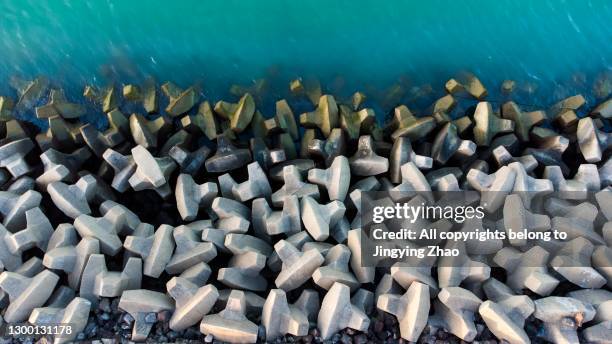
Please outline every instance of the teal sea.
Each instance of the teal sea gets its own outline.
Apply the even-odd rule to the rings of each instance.
[[[544,107],[563,97],[582,92],[592,104],[595,99],[593,85],[612,72],[612,2],[605,0],[537,0],[458,1],[446,0],[414,1],[314,1],[191,0],[71,1],[8,0],[0,2],[0,64],[1,94],[16,95],[7,82],[14,75],[26,78],[44,74],[74,99],[80,95],[85,84],[104,85],[113,82],[117,84],[140,81],[151,74],[159,81],[171,80],[181,86],[200,83],[204,96],[214,100],[227,96],[231,84],[249,85],[262,78],[269,80],[269,97],[262,101],[261,108],[267,109],[273,100],[286,95],[288,82],[296,76],[318,78],[325,90],[349,96],[354,90],[362,90],[369,94],[382,93],[394,85],[401,84],[405,103],[414,102],[413,108],[423,106],[442,93],[445,81],[459,72],[474,72],[488,88],[491,100],[500,99],[499,84],[506,79],[517,80],[516,100],[530,107]]]

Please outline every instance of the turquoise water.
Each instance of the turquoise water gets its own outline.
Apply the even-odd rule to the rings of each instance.
[[[130,82],[142,80],[145,75],[154,75],[159,81],[172,80],[182,86],[200,81],[205,95],[213,99],[225,96],[232,83],[247,85],[264,76],[272,81],[272,98],[283,96],[288,81],[295,76],[318,77],[327,90],[347,95],[356,90],[383,90],[398,81],[413,94],[427,84],[435,90],[427,97],[434,97],[443,91],[443,84],[448,78],[461,71],[475,72],[490,90],[492,100],[498,97],[499,84],[505,79],[514,79],[525,92],[516,94],[526,103],[542,106],[568,95],[579,92],[590,94],[594,80],[603,72],[611,72],[612,63],[612,2],[606,0],[572,1],[450,1],[249,1],[223,0],[201,1],[191,0],[161,1],[50,1],[23,0],[0,2],[0,79],[5,80],[13,75],[28,77],[45,74],[75,94],[80,94],[84,83]],[[3,82],[0,89],[4,93],[15,93]]]

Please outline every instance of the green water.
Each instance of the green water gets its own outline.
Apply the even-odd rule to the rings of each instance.
[[[612,2],[607,0],[571,1],[333,1],[198,1],[194,0],[172,1],[46,1],[24,0],[0,2],[0,78],[6,80],[13,75],[28,77],[43,74],[78,95],[85,83],[104,84],[111,82],[139,81],[146,75],[153,75],[159,80],[172,80],[183,86],[201,81],[205,95],[211,98],[226,96],[228,87],[233,83],[248,84],[263,76],[274,81],[270,98],[284,96],[288,80],[296,76],[318,77],[326,89],[347,94],[357,89],[383,90],[399,80],[409,89],[429,84],[435,89],[431,97],[435,97],[447,79],[460,71],[475,72],[490,90],[491,98],[496,98],[499,85],[504,79],[515,79],[524,91],[523,102],[539,105],[549,104],[559,98],[578,92],[590,94],[593,82],[604,72],[610,73],[612,54]],[[0,89],[4,93],[14,92],[4,82]]]

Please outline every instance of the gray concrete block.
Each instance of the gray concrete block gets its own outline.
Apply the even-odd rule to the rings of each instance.
[[[309,325],[307,314],[298,307],[288,304],[286,294],[282,289],[272,289],[269,293],[263,308],[261,318],[261,324],[264,326],[266,334],[266,341],[272,341],[287,334],[295,336],[304,336],[308,333]]]
[[[230,140],[223,135],[219,135],[217,138],[217,149],[214,155],[206,160],[205,165],[207,171],[211,173],[221,173],[233,170],[241,167],[252,161],[251,155],[249,149],[238,148],[233,145]]]
[[[307,196],[315,199],[319,199],[319,191],[316,185],[303,182],[299,169],[296,166],[290,165],[283,168],[283,175],[284,185],[279,189],[273,193],[271,198],[273,205],[279,207],[283,205],[284,201],[287,196],[295,196],[300,199]]]
[[[153,189],[163,197],[167,197],[171,192],[168,183],[170,175],[176,167],[176,164],[170,157],[156,158],[142,146],[137,146],[132,149],[132,156],[136,164],[136,170],[133,175],[128,179],[129,183],[135,191],[149,189]]]
[[[303,289],[298,298],[293,305],[300,310],[306,315],[310,325],[316,326],[320,305],[319,293],[317,291],[310,289]]]
[[[166,134],[172,127],[171,121],[167,118],[163,116],[160,116],[152,120],[148,120],[142,115],[135,113],[129,117],[129,126],[132,138],[136,144],[148,149],[151,148],[155,148],[161,146],[159,140],[161,136]]]
[[[351,252],[350,259],[350,264],[351,268],[357,279],[360,283],[369,283],[374,281],[375,273],[375,267],[367,267],[362,264],[362,250],[361,246],[363,233],[361,229],[353,229],[348,232],[347,245]]]
[[[216,222],[216,228],[243,233],[247,231],[250,225],[250,217],[251,213],[250,209],[241,203],[227,198],[217,197],[212,202],[211,208],[218,218]]]
[[[51,224],[40,208],[36,207],[25,212],[27,227],[5,237],[5,242],[10,252],[14,254],[21,253],[26,250],[35,247],[37,247],[42,250],[46,250],[48,242],[53,232]]]
[[[517,232],[527,229],[529,231],[545,232],[551,229],[551,223],[550,219],[547,215],[539,214],[535,214],[526,209],[524,202],[519,195],[514,194],[506,196],[503,211],[503,219],[504,227],[507,233],[510,231]],[[511,245],[516,246],[524,246],[528,243],[526,238],[518,238],[509,240]]]
[[[612,321],[606,321],[590,327],[582,331],[582,336],[585,341],[589,343],[598,344],[602,344],[609,343],[610,336],[609,335],[612,331]]]
[[[170,328],[175,331],[181,331],[196,324],[201,321],[203,317],[211,311],[219,295],[216,287],[210,284],[205,286],[200,287],[184,278],[180,277],[174,277],[166,284],[168,293],[175,301],[176,305],[176,309],[170,320]]]
[[[139,227],[142,223],[137,215],[129,209],[123,205],[111,200],[107,200],[100,204],[99,210],[102,215],[116,225],[116,231],[122,235],[128,235],[132,234],[139,229]]]
[[[475,126],[473,132],[476,144],[480,146],[488,146],[493,138],[500,133],[506,133],[514,131],[515,126],[514,121],[500,118],[494,114],[491,104],[488,102],[479,102],[474,113]]]
[[[49,101],[44,105],[35,107],[35,111],[37,118],[46,118],[59,115],[60,116],[67,119],[77,118],[85,114],[86,110],[82,105],[76,103],[72,103],[67,100],[62,89],[52,89],[50,92]]]
[[[330,166],[333,161],[336,157],[346,155],[347,149],[347,142],[345,132],[339,128],[333,128],[326,139],[316,139],[314,133],[312,137],[304,136],[302,143],[307,145],[307,153],[303,156],[309,156],[321,159],[325,162],[325,166]]]
[[[367,135],[359,138],[357,150],[355,154],[349,159],[350,167],[353,174],[360,176],[372,176],[384,173],[389,170],[389,160],[385,157],[378,155],[375,151],[375,147],[374,142],[371,136]]]
[[[130,314],[134,319],[134,323],[132,331],[131,341],[142,342],[146,340],[154,324],[146,320],[147,314],[158,313],[162,311],[172,311],[176,308],[171,298],[161,293],[153,291],[141,289],[135,290],[127,290],[122,293],[118,308]]]
[[[264,291],[267,286],[267,281],[264,277],[260,275],[260,271],[265,267],[266,262],[266,258],[271,252],[271,248],[261,240],[251,236],[239,234],[229,234],[225,240],[225,247],[234,255],[229,261],[227,267],[219,269],[217,277],[218,281],[232,288],[243,289],[257,291]]]
[[[123,244],[118,235],[118,231],[122,228],[125,217],[122,216],[114,219],[107,215],[103,217],[95,218],[88,215],[81,215],[75,219],[74,226],[82,238],[89,237],[96,239],[100,242],[100,249],[102,253],[112,256],[114,256],[121,251]]]
[[[0,276],[0,287],[9,297],[10,303],[6,309],[3,316],[4,320],[8,323],[19,323],[27,320],[31,313],[35,308],[43,306],[50,296],[59,280],[59,276],[48,270],[44,270],[32,277],[27,277],[15,272],[3,272]]]
[[[86,299],[96,306],[98,302],[98,297],[120,297],[125,290],[132,290],[140,288],[142,277],[142,259],[133,257],[129,258],[122,271],[108,271],[106,264],[104,254],[91,254],[83,271],[79,291],[79,296]]]
[[[289,236],[285,240],[292,245],[299,251],[300,251],[305,243],[313,241],[312,239],[306,231],[302,231]],[[277,252],[275,251],[268,257],[268,266],[273,272],[277,273],[281,271],[282,267],[282,262]]]
[[[0,146],[0,167],[6,168],[11,175],[15,178],[17,178],[30,172],[32,168],[25,159],[26,155],[35,147],[33,143],[28,137],[5,143]]]
[[[578,238],[565,242],[562,247],[551,260],[549,264],[555,271],[569,281],[585,289],[600,288],[606,284],[606,279],[595,270],[591,265],[591,257],[594,250],[594,246],[591,242],[584,238]]]
[[[430,169],[433,165],[433,159],[429,157],[415,154],[410,141],[407,137],[398,137],[394,141],[389,159],[389,177],[392,183],[399,183],[402,181],[401,166],[410,161],[414,162],[417,167],[423,169]]]
[[[79,333],[81,333],[86,327],[91,307],[91,303],[85,299],[77,297],[72,300],[66,307],[60,308],[51,307],[37,308],[33,310],[29,318],[29,323],[39,326],[53,326],[70,324],[71,328],[71,333],[62,333],[54,336],[54,344],[68,343],[74,341]]]
[[[277,235],[283,233],[287,235],[291,235],[301,231],[300,205],[297,196],[291,195],[286,197],[281,211],[273,211],[269,205],[265,198],[258,198],[252,201],[252,217],[253,227],[256,235],[261,238],[267,238],[272,235]]]
[[[349,270],[349,263],[351,252],[347,246],[340,244],[337,245],[333,246],[325,256],[324,265],[315,270],[312,276],[313,281],[319,286],[324,289],[329,290],[335,282],[346,284],[353,292],[361,285]]]
[[[342,202],[346,197],[350,183],[350,175],[351,173],[348,159],[343,156],[336,156],[328,169],[313,169],[308,172],[308,180],[313,183],[322,186],[326,189],[330,200],[337,200]]]
[[[395,140],[400,137],[405,137],[411,140],[417,140],[428,135],[436,126],[436,120],[431,116],[416,117],[412,113],[405,105],[400,105],[394,109],[392,122],[389,129],[394,131],[391,134],[391,138]],[[453,103],[452,96],[448,95]],[[445,99],[449,99],[446,96]]]
[[[274,165],[287,160],[287,155],[283,148],[271,149],[269,148],[263,138],[259,137],[255,137],[250,139],[249,145],[252,152],[253,158],[260,166],[266,170],[270,168]]]
[[[603,153],[609,148],[612,143],[610,139],[610,134],[599,130],[596,126],[592,118],[588,117],[579,119],[576,133],[578,144],[581,152],[585,160],[590,163],[593,163],[601,161]]]
[[[271,194],[273,193],[265,173],[257,161],[247,165],[248,177],[247,181],[240,183],[236,183],[229,173],[219,176],[219,181],[222,190],[226,190],[231,191],[232,198],[241,202],[245,202],[260,197],[270,198]],[[228,197],[225,192],[223,197]]]
[[[465,341],[471,341],[475,339],[477,332],[474,320],[474,316],[482,302],[476,295],[465,289],[458,287],[443,288],[438,294],[438,298],[434,303],[436,314],[440,316],[446,329],[451,333]]]
[[[114,171],[114,176],[111,185],[113,188],[121,193],[125,192],[130,187],[129,180],[136,170],[136,164],[131,155],[123,155],[116,151],[109,148],[104,153],[102,156],[106,163],[112,167]]]
[[[601,245],[596,247],[593,253],[591,258],[593,267],[606,279],[608,287],[612,286],[612,249],[607,246]]]
[[[213,243],[200,241],[201,235],[199,231],[187,226],[180,226],[175,228],[173,232],[174,240],[176,243],[176,248],[165,268],[169,274],[176,274],[181,273],[193,266],[201,262],[207,263],[217,256],[217,250]]]
[[[52,182],[47,187],[47,191],[55,205],[59,209],[67,216],[74,219],[75,218],[82,214],[89,215],[91,211],[89,204],[93,197],[96,191],[97,180],[91,175],[85,175],[78,180],[75,184],[69,185],[62,182]]]
[[[430,303],[429,286],[418,282],[414,282],[403,295],[386,294],[380,295],[377,299],[377,308],[393,315],[397,318],[402,338],[412,342],[416,342],[426,325],[430,307]]]
[[[79,130],[84,142],[97,157],[102,157],[103,153],[109,148],[117,146],[125,141],[124,136],[118,131],[112,128],[102,133],[96,129],[93,125],[88,123],[80,127]]]
[[[506,270],[508,276],[506,284],[514,291],[519,292],[524,288],[528,289],[539,295],[544,296],[550,295],[560,282],[548,272],[547,265],[549,258],[549,253],[539,246],[535,246],[523,253],[522,253],[510,247],[506,247],[501,250],[494,256],[493,261]]]
[[[492,157],[498,167],[504,166],[514,162],[518,162],[521,163],[527,172],[530,173],[538,167],[538,160],[532,155],[527,154],[522,156],[515,157],[509,152],[505,146],[500,145],[492,150]]]
[[[576,238],[583,237],[587,239],[596,245],[600,245],[604,244],[603,238],[595,230],[593,222],[579,217],[571,218],[565,217],[567,213],[563,217],[559,216],[552,218],[551,225],[555,230],[567,234],[567,240],[571,240]]]
[[[285,240],[281,240],[275,244],[274,249],[283,263],[281,272],[277,276],[275,283],[277,287],[286,291],[290,291],[299,287],[310,279],[316,269],[324,263],[324,257],[316,250],[309,250],[301,253],[295,246]]]
[[[359,331],[365,331],[369,328],[370,321],[369,317],[361,310],[350,302],[350,287],[340,283],[335,283],[328,291],[322,301],[318,317],[318,326],[323,340],[328,340],[337,332],[346,328],[350,328]]]
[[[179,276],[180,277],[185,279],[194,284],[199,285],[204,285],[208,280],[212,272],[212,271],[209,265],[203,262],[200,262],[183,271]]]
[[[481,200],[480,204],[488,213],[493,213],[503,205],[507,195],[513,190],[516,176],[516,172],[507,166],[503,166],[495,172],[491,174],[487,174],[476,169],[471,169],[467,174],[466,178],[471,187],[481,192]]]
[[[211,334],[218,340],[236,343],[256,343],[258,335],[258,326],[245,317],[247,307],[245,294],[241,291],[234,290],[230,294],[224,310],[219,313],[205,316],[200,325],[200,331],[206,335]]]
[[[329,136],[332,129],[338,127],[339,123],[338,107],[336,103],[335,98],[331,95],[323,95],[319,97],[317,108],[313,111],[304,113],[300,115],[300,124],[306,128],[319,128],[325,137]]]
[[[24,227],[27,224],[25,215],[28,210],[38,207],[42,199],[42,195],[36,191],[30,190],[23,193],[17,193],[5,191],[0,191],[0,212],[3,217],[3,225],[9,230],[14,231]]]
[[[579,341],[576,330],[584,324],[592,320],[595,314],[595,309],[590,305],[585,305],[580,301],[575,299],[564,297],[551,297],[542,298],[535,301],[535,309],[534,316],[544,323],[544,330],[543,337],[547,340],[557,343],[578,343]]]
[[[457,128],[454,124],[449,122],[438,132],[434,140],[431,152],[431,157],[440,164],[444,164],[449,160],[455,156],[458,158],[464,158],[472,156],[476,153],[476,144],[469,140],[462,140],[457,133]]]
[[[310,196],[304,196],[301,201],[301,215],[304,226],[311,236],[318,241],[324,241],[329,237],[330,231],[335,225],[343,217],[346,210],[344,204],[338,201],[333,201],[325,205],[321,205]]]
[[[487,264],[471,259],[466,250],[465,243],[460,241],[448,241],[444,249],[459,250],[460,255],[455,257],[451,256],[446,256],[438,258],[438,284],[440,288],[453,287],[457,287],[463,284],[480,284],[489,278],[491,269]]]
[[[22,256],[20,252],[12,253],[7,245],[7,240],[6,238],[12,235],[4,226],[0,225],[0,267],[1,265],[0,271],[3,270],[14,271],[22,265]]]
[[[180,174],[177,180],[175,194],[177,204],[177,208],[183,220],[187,221],[191,221],[195,219],[201,207],[210,207],[213,200],[217,195],[218,189],[216,184],[212,182],[208,182],[203,184],[197,184],[191,175],[187,174]]]
[[[169,150],[168,155],[179,165],[181,173],[187,173],[185,174],[195,175],[200,172],[204,163],[206,159],[210,153],[210,149],[205,146],[200,147],[193,151],[189,151],[180,145],[175,145]]]
[[[163,224],[157,228],[154,235],[146,237],[134,236],[127,236],[124,241],[123,245],[127,251],[131,252],[141,257],[144,262],[143,274],[147,276],[157,278],[162,274],[171,258],[174,251],[175,245],[173,234],[174,227]]]
[[[356,110],[352,109],[348,106],[342,104],[339,105],[340,115],[340,125],[344,131],[346,131],[351,140],[355,140],[359,138],[360,134],[366,134],[370,133],[376,121],[374,109],[367,108]]]

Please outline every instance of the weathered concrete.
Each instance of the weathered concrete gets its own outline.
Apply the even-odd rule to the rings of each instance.
[[[332,129],[339,125],[338,107],[333,96],[329,95],[322,95],[319,99],[317,107],[314,111],[301,114],[300,117],[300,124],[307,128],[319,128],[325,137],[328,137]]]
[[[140,289],[135,290],[126,290],[121,295],[118,308],[130,314],[134,319],[134,323],[132,331],[131,340],[139,342],[145,341],[154,324],[148,321],[147,314],[156,313],[163,311],[173,311],[175,308],[174,304],[170,298],[164,294],[148,290]]]
[[[499,251],[493,259],[495,263],[504,268],[508,275],[506,284],[514,291],[519,292],[524,288],[528,289],[539,295],[544,296],[550,295],[560,282],[550,274],[546,267],[549,257],[549,253],[539,246],[535,246],[523,253],[522,253],[510,247],[506,247]]]
[[[475,339],[477,332],[474,320],[474,314],[478,309],[482,302],[476,295],[465,289],[458,287],[442,288],[438,295],[438,299],[434,303],[434,307],[437,315],[441,316],[443,322],[447,330],[464,341],[471,341]]]
[[[544,323],[544,330],[543,337],[547,340],[557,343],[578,343],[579,339],[576,331],[579,327],[593,319],[595,312],[594,308],[590,305],[586,305],[575,299],[564,297],[552,297],[541,298],[535,301],[535,309],[534,316]]]
[[[272,289],[269,293],[263,308],[261,318],[261,324],[264,326],[266,334],[266,341],[273,341],[282,336],[289,334],[295,336],[304,336],[308,333],[309,325],[307,314],[297,307],[293,305],[288,304],[285,291],[278,289]]]
[[[5,242],[9,250],[13,254],[21,253],[30,248],[37,247],[44,252],[46,250],[48,242],[53,232],[53,227],[48,219],[39,207],[36,207],[25,211],[25,219],[27,226],[23,230],[16,231],[12,234],[5,236]]]
[[[31,313],[35,308],[43,306],[50,296],[59,280],[59,276],[48,270],[44,270],[32,277],[26,277],[18,273],[5,271],[0,274],[0,287],[9,297],[10,302],[3,315],[4,320],[8,323],[19,323],[27,320]]]
[[[168,293],[176,302],[176,309],[170,320],[170,328],[175,331],[181,331],[196,324],[201,321],[203,317],[211,311],[219,295],[217,288],[211,284],[200,287],[184,278],[180,277],[174,277],[166,284]]]
[[[39,206],[42,199],[42,195],[36,191],[30,190],[21,194],[7,191],[0,191],[0,212],[3,217],[3,225],[9,230],[14,231],[27,225],[26,216],[26,212],[31,209],[36,208]]]
[[[257,161],[247,165],[248,179],[244,182],[240,183],[236,183],[229,173],[219,176],[219,183],[221,191],[224,197],[230,197],[241,202],[245,202],[260,197],[264,197],[269,198],[273,193],[265,173]]]
[[[289,235],[297,233],[301,231],[300,204],[296,195],[291,195],[286,197],[281,211],[272,211],[268,203],[265,198],[259,198],[252,201],[252,217],[253,227],[256,235],[262,238],[283,233]]]
[[[216,228],[223,229],[230,231],[237,231],[243,233],[247,231],[250,225],[250,216],[251,212],[250,209],[241,203],[233,200],[221,197],[216,197],[212,203],[211,208],[218,218],[216,224]]]
[[[144,262],[143,274],[147,276],[158,278],[165,269],[167,264],[170,260],[175,247],[173,236],[174,227],[165,224],[159,226],[153,235],[147,237],[133,236],[127,236],[124,241],[123,245],[126,250],[140,256]]]
[[[283,167],[283,176],[284,184],[282,187],[272,194],[271,198],[273,205],[278,207],[282,206],[287,196],[293,195],[300,199],[307,196],[315,199],[319,199],[319,190],[316,185],[303,182],[300,172],[296,166],[291,165]]]
[[[337,282],[345,284],[354,292],[361,285],[349,270],[349,263],[351,252],[347,246],[339,244],[332,247],[325,256],[324,265],[316,269],[311,277],[316,284],[324,289],[329,290],[333,284]]]
[[[593,119],[589,117],[586,117],[579,120],[576,134],[580,150],[585,160],[590,163],[593,163],[601,161],[602,155],[612,144],[612,140],[610,140],[610,134],[599,130],[595,125]]]
[[[74,219],[75,218],[82,214],[89,215],[91,211],[89,204],[93,197],[96,190],[97,181],[93,176],[88,174],[82,177],[74,184],[70,185],[60,182],[52,182],[47,187],[47,191],[55,205],[59,209],[67,216]]]
[[[41,326],[71,325],[71,333],[60,333],[54,336],[53,343],[58,344],[73,342],[77,337],[86,327],[91,307],[91,303],[87,300],[76,296],[65,308],[46,307],[34,309],[29,317],[28,322],[34,325]]]
[[[244,292],[236,290],[232,290],[230,294],[224,310],[219,313],[205,316],[200,325],[200,331],[205,334],[211,334],[218,340],[236,343],[256,343],[258,335],[258,326],[249,320],[245,315],[247,306]]]
[[[286,291],[290,291],[299,287],[310,279],[315,270],[324,263],[324,257],[316,250],[309,250],[301,253],[295,246],[285,240],[281,240],[274,245],[274,249],[283,263],[282,270],[277,276],[275,283],[277,287]]]
[[[482,146],[486,146],[490,145],[492,138],[501,133],[506,133],[514,131],[515,126],[514,121],[500,118],[494,114],[491,104],[487,102],[479,102],[474,113],[474,119],[476,124],[473,130],[474,138],[477,145]]]
[[[430,307],[430,302],[429,287],[419,282],[414,282],[402,296],[391,294],[386,294],[380,295],[377,299],[377,308],[393,315],[398,319],[401,336],[408,341],[415,342],[419,339],[421,333],[426,325]]]
[[[125,290],[131,290],[140,288],[142,277],[142,259],[133,257],[129,259],[121,272],[107,270],[104,254],[91,254],[83,271],[79,291],[79,296],[86,299],[96,306],[98,302],[98,297],[120,297]]]
[[[437,163],[444,164],[449,160],[455,156],[459,159],[469,157],[475,154],[476,150],[476,144],[469,140],[462,140],[457,134],[457,128],[454,124],[449,122],[450,123],[445,124],[441,130],[439,130],[434,140],[431,150],[431,156]]]
[[[301,211],[302,221],[306,229],[313,238],[318,241],[324,241],[329,237],[330,229],[343,217],[346,210],[344,204],[338,201],[333,201],[325,205],[322,205],[309,196],[304,196],[301,201]]]
[[[342,283],[334,283],[323,298],[318,317],[318,326],[323,340],[328,340],[337,332],[345,328],[351,328],[360,331],[365,331],[369,328],[370,321],[369,317],[360,309],[351,303],[350,298],[350,288]]]
[[[13,177],[17,178],[30,172],[31,171],[31,167],[25,159],[26,155],[35,147],[33,143],[28,137],[5,143],[0,146],[0,167],[6,168]]]
[[[343,156],[337,156],[333,161],[330,167],[324,170],[320,169],[313,169],[308,172],[308,180],[313,183],[322,186],[324,186],[328,193],[329,200],[337,200],[342,202],[346,197],[350,183],[350,168],[348,159]]]
[[[252,161],[250,150],[235,147],[228,138],[223,135],[219,135],[217,138],[217,149],[214,155],[205,161],[205,166],[207,171],[213,173],[222,173],[242,167]]]
[[[191,221],[196,218],[201,207],[210,207],[214,198],[218,195],[218,188],[216,183],[210,182],[199,184],[196,183],[191,175],[182,173],[177,179],[175,193],[177,208],[181,216],[184,221]]]
[[[349,159],[350,167],[353,174],[360,176],[371,176],[381,174],[387,172],[389,168],[389,160],[385,157],[378,155],[375,151],[375,147],[374,142],[371,136],[367,135],[359,138],[357,150],[355,154]]]
[[[169,196],[171,192],[168,182],[170,175],[176,167],[176,163],[169,157],[156,158],[145,148],[139,145],[131,150],[133,158],[136,164],[136,169],[134,173],[129,179],[129,183],[135,191],[149,189],[153,189],[163,197]]]
[[[208,262],[217,256],[217,251],[213,243],[207,242],[201,242],[199,236],[199,231],[188,226],[180,226],[175,228],[173,232],[174,240],[176,243],[176,248],[165,268],[169,274],[177,274],[183,272],[189,268],[201,262]]]

